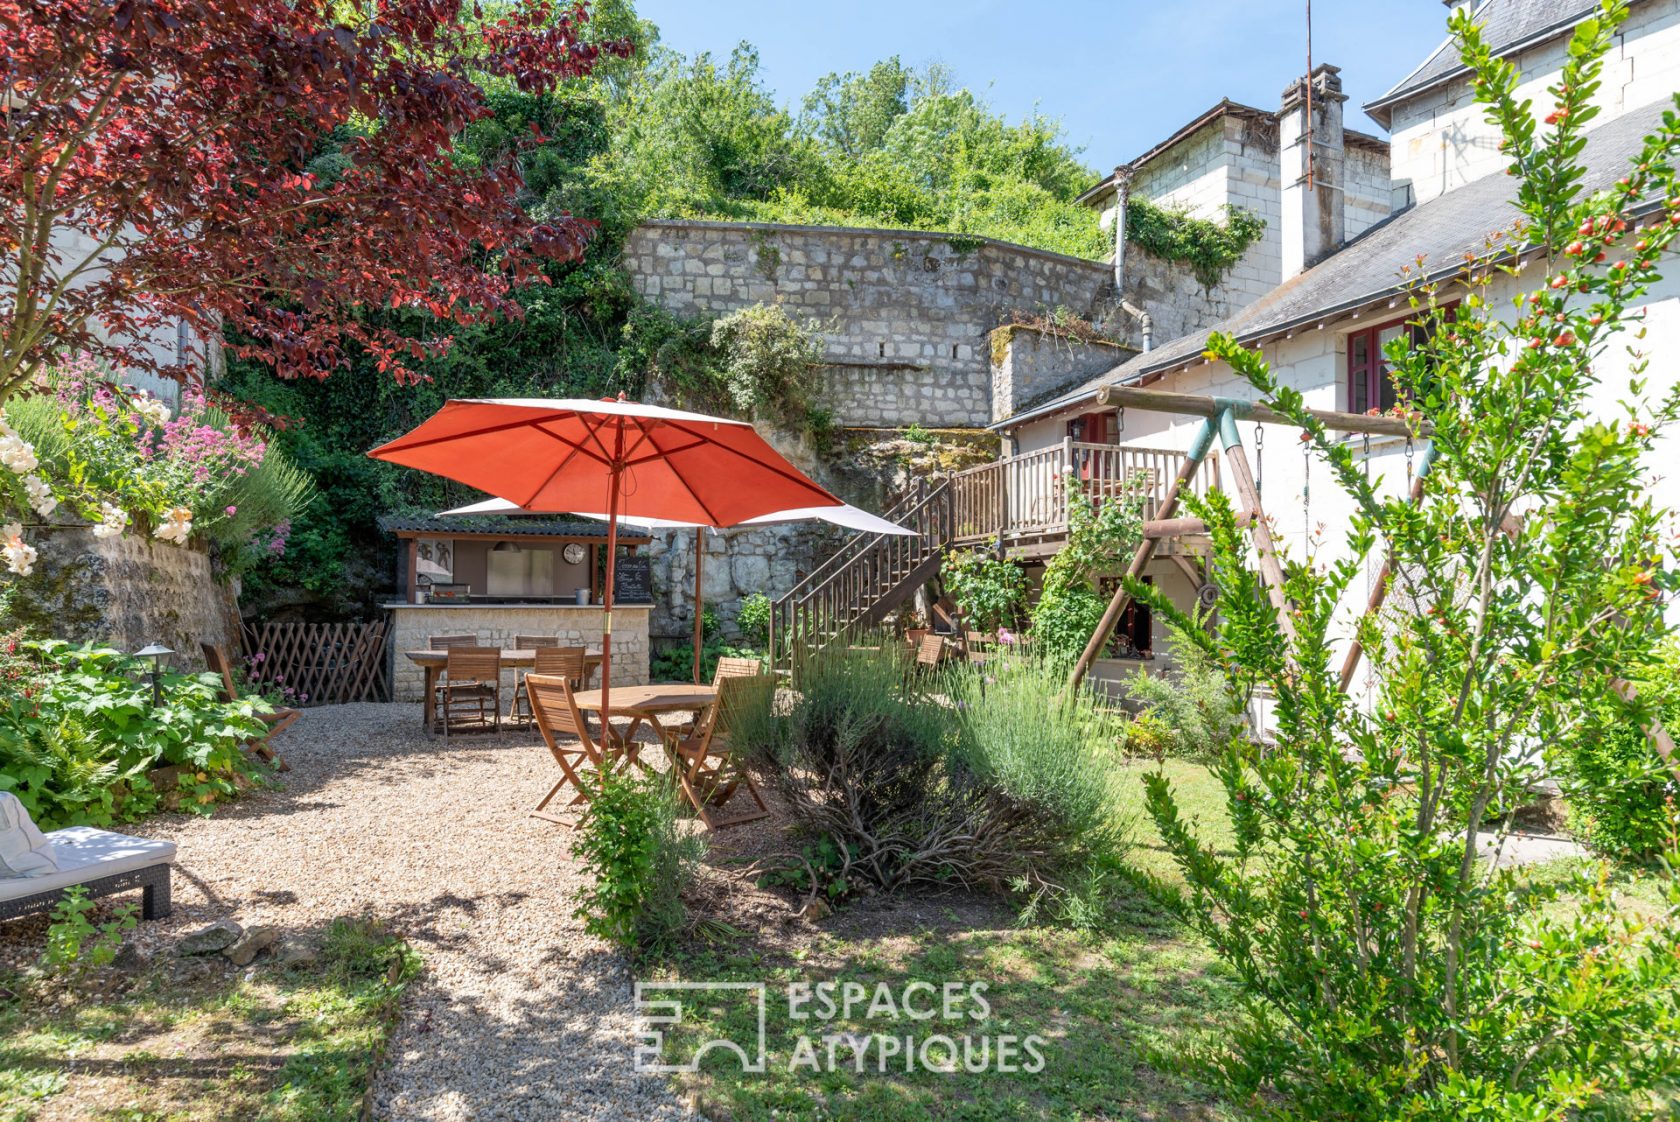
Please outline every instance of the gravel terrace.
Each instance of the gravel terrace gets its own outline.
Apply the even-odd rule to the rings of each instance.
[[[404,1017],[374,1089],[373,1117],[400,1121],[673,1119],[690,1117],[660,1077],[633,1073],[634,1026],[630,980],[624,962],[571,918],[581,874],[569,857],[569,830],[527,815],[559,773],[537,734],[523,731],[442,739],[421,730],[417,704],[360,704],[310,709],[277,743],[291,767],[276,790],[253,793],[206,819],[166,815],[139,824],[133,832],[173,839],[179,846],[172,917],[138,928],[140,948],[163,953],[182,934],[219,917],[279,925],[289,931],[323,928],[333,917],[365,913],[385,918],[418,949],[424,960],[423,979],[404,1001]]]

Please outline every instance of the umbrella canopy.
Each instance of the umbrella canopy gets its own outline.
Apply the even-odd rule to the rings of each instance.
[[[816,520],[865,533],[917,537],[917,532],[849,504],[836,506],[802,507],[773,512],[743,521],[738,526],[764,526]],[[439,512],[438,517],[466,516],[492,514],[572,514],[578,517],[605,520],[605,515],[591,512],[532,510],[505,499],[493,498]],[[692,529],[698,524],[684,521],[621,515],[620,524],[632,524],[647,530]]]
[[[547,511],[606,511],[609,517],[647,516],[721,528],[788,507],[841,505],[840,500],[800,473],[744,422],[630,402],[565,399],[453,399],[415,430],[368,453],[372,457],[439,474],[533,509]],[[617,493],[617,505],[608,502],[609,492]]]
[[[840,506],[839,500],[798,471],[746,423],[626,401],[619,400],[477,399],[451,400],[415,430],[368,453],[370,457],[432,472],[529,507],[555,510],[606,509],[608,530],[601,669],[602,732],[609,727],[612,650],[612,616],[619,517],[638,515],[719,527],[795,506]]]

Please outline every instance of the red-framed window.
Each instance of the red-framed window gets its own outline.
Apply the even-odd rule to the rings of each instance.
[[[1425,326],[1415,321],[1420,313],[1412,312],[1408,316],[1351,332],[1346,341],[1346,374],[1347,412],[1364,413],[1374,409],[1385,413],[1398,404],[1400,397],[1392,378],[1392,365],[1384,354],[1384,349],[1393,339],[1406,338],[1412,348],[1427,341],[1429,333]]]

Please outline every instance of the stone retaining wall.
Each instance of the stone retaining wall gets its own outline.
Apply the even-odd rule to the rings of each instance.
[[[779,303],[792,315],[817,323],[828,360],[823,397],[839,425],[888,427],[983,426],[992,420],[989,332],[1015,313],[1038,314],[1062,308],[1093,322],[1105,320],[1113,309],[1112,274],[1105,264],[980,238],[886,230],[661,219],[635,229],[626,243],[625,263],[637,292],[676,314],[717,316],[760,303]]]
[[[1127,361],[1139,352],[1133,348],[1103,341],[1088,341],[1020,326],[999,327],[992,335],[992,397],[993,421],[1000,421]]]
[[[96,538],[87,526],[49,525],[28,527],[28,536],[40,553],[33,574],[16,580],[10,612],[21,623],[40,634],[80,642],[95,642],[131,652],[157,641],[179,653],[174,664],[185,669],[201,667],[200,642],[211,642],[238,649],[237,588],[216,580],[210,557],[203,549],[178,546],[131,533],[117,538]]]

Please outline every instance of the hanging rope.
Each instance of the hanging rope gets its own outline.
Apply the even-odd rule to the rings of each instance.
[[[1372,697],[1374,685],[1374,662],[1368,655],[1363,659],[1365,672],[1365,692],[1364,703],[1366,711],[1370,711],[1374,703]],[[1362,470],[1368,486],[1370,478],[1370,433],[1362,434]],[[1367,550],[1364,563],[1367,595],[1371,592],[1373,583],[1372,558]]]
[[[1257,496],[1263,497],[1264,462],[1263,458],[1264,442],[1264,426],[1256,423],[1254,440],[1255,450],[1255,484]]]

